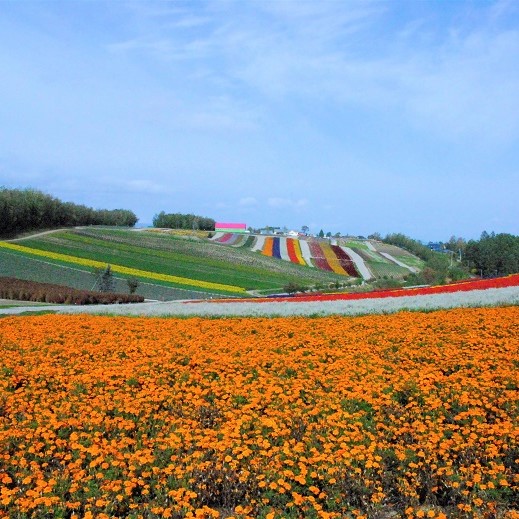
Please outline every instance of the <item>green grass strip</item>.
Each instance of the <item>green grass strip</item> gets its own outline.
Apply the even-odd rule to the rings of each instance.
[[[245,289],[241,287],[186,278],[136,269],[119,265],[111,265],[112,271],[126,275],[140,277],[190,286],[241,294],[245,293]],[[0,247],[24,253],[79,265],[96,268],[106,268],[106,263],[98,261],[76,257],[59,253],[44,251],[6,242],[0,242]]]

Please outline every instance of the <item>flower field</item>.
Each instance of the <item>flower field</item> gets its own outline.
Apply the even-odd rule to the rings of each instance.
[[[150,285],[158,285],[178,290],[177,296],[172,292],[173,299],[187,299],[190,295],[183,294],[186,290],[195,291],[208,297],[243,294],[248,290],[279,291],[286,284],[297,279],[309,284],[334,282],[340,277],[332,273],[305,268],[292,262],[278,262],[250,250],[255,237],[240,234],[240,246],[237,240],[235,245],[221,245],[206,238],[180,236],[167,232],[154,232],[91,228],[58,231],[51,234],[26,238],[17,245],[25,248],[15,251],[4,247],[15,243],[0,242],[0,271],[4,270],[1,263],[3,255],[9,253],[10,257],[28,263],[31,259],[36,263],[46,262],[67,269],[89,270],[94,262],[121,267],[115,274],[121,277],[131,275]],[[148,299],[161,299],[163,295],[158,289],[155,297],[151,286]],[[46,279],[41,281],[58,282],[58,279]],[[127,274],[129,268],[134,274]],[[16,275],[15,270],[8,275]]]
[[[288,318],[179,319],[75,316],[2,317],[0,323],[0,517],[21,518],[67,517],[282,518],[490,518],[517,519],[519,515],[519,412],[516,401],[519,382],[519,307],[504,307],[356,317]]]
[[[0,276],[13,277],[46,283],[58,283],[82,290],[91,290],[93,285],[93,277],[90,269],[72,265],[66,265],[62,263],[47,261],[43,258],[23,255],[0,247]],[[138,288],[138,293],[148,299],[169,300],[207,298],[209,293],[200,291],[190,290],[188,286],[183,288],[167,286],[163,283],[158,282],[150,283],[150,279],[142,282]],[[127,281],[121,276],[114,276],[115,292],[123,293],[128,291]]]
[[[80,290],[75,289],[62,285],[42,283],[15,278],[0,276],[0,299],[16,300],[49,303],[82,305],[89,304],[112,304],[117,303],[121,304],[130,303],[144,302],[144,297],[136,294],[126,294],[111,292],[104,292]]]
[[[385,290],[376,290],[367,292],[363,292],[304,294],[293,296],[270,298],[254,298],[254,303],[269,302],[273,302],[284,303],[296,300],[300,302],[306,302],[331,301],[369,299],[389,298],[415,296],[421,296],[435,294],[445,294],[457,292],[470,292],[476,290],[484,290],[498,288],[514,287],[519,286],[519,274],[511,275],[497,278],[464,280],[446,285],[429,286],[412,288],[401,288]],[[237,301],[233,299],[223,300],[213,300],[212,304],[220,302],[232,303]],[[239,303],[247,303],[249,299],[239,299]]]
[[[111,265],[113,272],[135,277],[175,283],[184,286],[196,287],[209,290],[240,294],[246,291],[241,287],[185,278],[161,273],[152,272],[120,265]],[[91,259],[78,257],[66,254],[32,248],[12,243],[4,242],[0,241],[0,247],[6,249],[26,254],[53,260],[61,261],[65,263],[92,268],[105,268],[107,263]]]
[[[320,270],[331,272],[342,276],[361,277],[366,280],[384,276],[399,278],[410,272],[418,272],[419,268],[408,265],[406,261],[420,266],[424,262],[395,246],[381,245],[382,251],[378,251],[373,244],[365,240],[359,241],[333,240],[339,244],[331,243],[327,240],[318,240],[311,238],[292,238],[284,236],[245,235],[219,232],[213,236],[212,241],[220,244],[249,249],[254,252],[260,252],[265,256],[281,259],[292,263],[314,267]],[[389,254],[388,250],[398,255],[400,259]]]

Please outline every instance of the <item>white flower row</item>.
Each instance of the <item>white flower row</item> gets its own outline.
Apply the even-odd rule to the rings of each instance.
[[[513,305],[519,305],[519,286],[439,294],[393,297],[374,299],[299,302],[296,300],[288,302],[273,301],[269,302],[194,302],[184,301],[143,303],[119,305],[81,306],[51,306],[47,309],[67,314],[88,313],[99,314],[156,316],[271,316],[356,315],[378,313],[392,313],[403,310],[430,310],[444,308]],[[0,313],[13,314],[35,309],[34,307],[0,308]]]

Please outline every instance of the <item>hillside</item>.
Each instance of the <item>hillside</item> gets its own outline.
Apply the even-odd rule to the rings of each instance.
[[[401,279],[410,273],[418,272],[423,266],[423,261],[410,253],[398,247],[371,240],[349,239],[340,238],[336,239],[325,239],[301,237],[250,235],[227,233],[216,233],[211,239],[217,243],[231,247],[245,249],[260,253],[266,256],[283,260],[292,263],[332,272],[342,276],[362,278],[366,281],[378,279],[384,277],[388,278]]]
[[[110,264],[116,276],[116,290],[124,291],[127,277],[136,277],[140,283],[137,293],[149,298],[166,300],[202,298],[229,295],[235,297],[246,296],[248,291],[259,291],[264,294],[282,291],[284,286],[289,282],[313,286],[319,284],[324,286],[345,280],[337,274],[279,261],[250,251],[224,247],[202,238],[132,230],[97,228],[93,227],[59,231],[27,238],[13,242],[0,242],[0,275],[53,283],[59,283],[83,289],[91,289],[95,279],[92,273],[94,269]]]
[[[76,288],[89,290],[95,287],[94,271],[110,264],[115,275],[115,290],[126,293],[128,278],[136,278],[139,282],[137,293],[147,298],[160,300],[195,299],[226,296],[243,297],[250,294],[263,295],[283,291],[286,284],[295,283],[300,286],[328,288],[332,284],[338,286],[386,277],[401,279],[413,269],[420,267],[420,260],[399,248],[369,241],[341,241],[331,243],[326,240],[300,240],[283,237],[215,234],[210,240],[205,232],[145,230],[88,227],[65,230],[59,230],[10,242],[0,242],[0,275],[51,283],[58,283]]]

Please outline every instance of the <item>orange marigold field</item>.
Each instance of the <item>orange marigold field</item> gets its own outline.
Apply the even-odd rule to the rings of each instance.
[[[519,517],[519,426],[518,422],[519,354],[519,307],[505,307],[357,317],[297,318],[173,319],[51,315],[0,319],[0,517],[25,518],[62,517],[151,517],[306,518]]]

